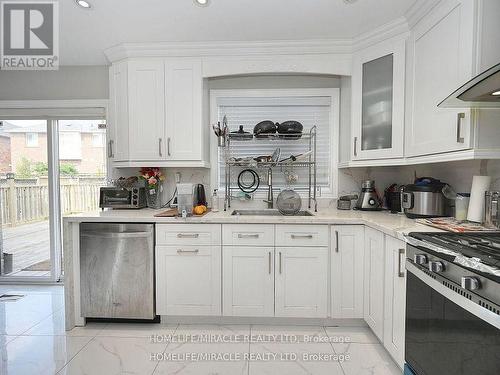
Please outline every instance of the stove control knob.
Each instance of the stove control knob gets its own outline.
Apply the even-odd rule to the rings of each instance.
[[[419,264],[417,265],[422,265],[427,264],[428,260],[427,261],[427,256],[424,254],[415,254],[414,257],[414,263]]]
[[[438,273],[442,272],[444,270],[444,266],[443,262],[439,261],[433,261],[429,262],[429,271],[433,272]]]
[[[476,290],[480,288],[480,282],[478,278],[469,276],[465,276],[461,278],[461,287],[464,289],[472,291]]]

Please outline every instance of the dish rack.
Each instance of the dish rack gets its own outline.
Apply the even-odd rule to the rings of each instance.
[[[257,169],[278,169],[283,172],[286,168],[308,168],[308,209],[314,207],[314,211],[317,212],[317,201],[316,197],[317,177],[316,151],[317,145],[317,130],[315,125],[308,131],[302,132],[300,136],[296,134],[261,134],[251,140],[245,139],[238,139],[230,136],[229,131],[224,135],[223,142],[219,142],[225,164],[225,171],[224,176],[225,186],[224,211],[226,211],[231,207],[232,193],[233,190],[239,189],[231,186],[231,175],[235,169],[243,167]],[[304,144],[304,154],[309,153],[304,159],[294,161],[290,160],[266,161],[257,161],[253,160],[249,161],[241,161],[235,160],[237,155],[235,151],[234,146],[243,142],[251,142],[276,142],[277,148],[285,141]]]

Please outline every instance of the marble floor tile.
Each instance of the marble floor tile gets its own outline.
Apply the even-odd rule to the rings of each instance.
[[[267,342],[274,342],[293,343],[306,342],[313,343],[324,342],[328,337],[323,327],[319,326],[298,326],[282,325],[284,326],[276,325],[251,325],[251,336],[259,336]]]
[[[153,335],[172,335],[175,331],[177,327],[177,324],[136,323],[109,323],[97,334],[98,336],[115,337],[138,337],[149,338]]]
[[[366,327],[345,327],[325,327],[327,333],[333,343],[346,343],[350,342],[359,343],[380,343],[379,341],[370,328]]]
[[[280,342],[275,343],[255,344],[251,344],[250,349],[250,353],[249,374],[261,375],[274,375],[278,374],[297,375],[309,374],[320,375],[343,375],[342,369],[338,359],[330,344],[326,343],[318,344],[301,342],[293,344]]]
[[[59,335],[72,336],[93,337],[100,333],[107,325],[107,323],[88,322],[84,327],[75,327],[70,331],[66,331],[65,326],[65,315],[64,310],[59,310],[28,330],[21,334],[25,336],[35,335]]]
[[[1,362],[1,369],[0,373],[3,375],[50,375],[54,374],[59,370],[67,363],[83,348],[88,344],[91,338],[79,337],[53,336],[19,336],[4,346],[0,352]]]
[[[154,357],[164,352],[166,345],[151,343],[148,338],[121,337],[94,337],[58,374],[70,375],[80,374],[93,375],[121,374],[134,375],[143,375],[152,374],[158,363]]]
[[[401,375],[402,371],[394,362],[381,344],[369,344],[352,343],[348,344],[331,344],[337,354],[345,354],[346,360],[340,364],[344,371],[345,375]],[[349,357],[347,360],[347,354]]]
[[[243,375],[248,373],[248,363],[249,343],[236,343],[170,343],[167,347],[164,356],[160,361],[154,373],[156,375],[176,374],[189,375],[221,374],[234,375]]]

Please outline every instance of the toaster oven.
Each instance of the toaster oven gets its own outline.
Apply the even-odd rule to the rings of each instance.
[[[143,187],[101,187],[100,190],[99,207],[102,209],[106,208],[123,209],[138,209],[146,207],[146,189]]]

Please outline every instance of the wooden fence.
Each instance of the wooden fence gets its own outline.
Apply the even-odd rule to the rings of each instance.
[[[9,179],[3,181],[0,185],[0,224],[5,225],[14,226],[26,223],[48,219],[49,213],[49,201],[48,182],[46,178],[25,180]],[[105,185],[105,178],[60,178],[60,193],[61,213],[68,214],[96,210],[99,204],[99,188]]]

